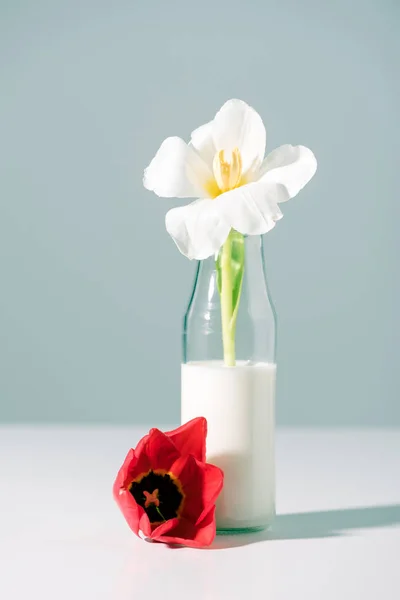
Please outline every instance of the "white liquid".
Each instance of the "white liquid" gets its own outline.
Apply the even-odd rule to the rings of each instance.
[[[207,448],[207,461],[220,467],[224,472],[224,488],[217,502],[216,520],[218,529],[258,527],[268,526],[275,515],[275,463],[274,459],[275,395],[276,365],[265,363],[249,364],[239,361],[236,367],[226,367],[219,361],[183,363],[181,374],[182,385],[181,398],[181,422],[184,423],[195,417],[204,416],[208,423]]]

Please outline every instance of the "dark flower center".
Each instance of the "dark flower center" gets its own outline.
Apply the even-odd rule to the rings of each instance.
[[[151,470],[137,480],[133,481],[130,487],[130,492],[138,504],[143,507],[147,514],[151,523],[162,522],[179,516],[179,512],[183,499],[183,494],[180,488],[179,482],[173,478],[168,473],[153,471]]]

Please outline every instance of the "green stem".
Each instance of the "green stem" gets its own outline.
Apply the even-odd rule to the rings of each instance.
[[[235,357],[235,329],[236,319],[232,319],[233,315],[233,305],[232,296],[233,286],[232,263],[231,259],[232,251],[232,230],[222,248],[221,261],[221,306],[222,330],[224,357],[224,362],[226,366],[235,366],[236,362]]]
[[[166,521],[165,517],[162,514],[159,508],[160,507],[156,507],[156,510],[157,512],[163,520],[164,521]]]

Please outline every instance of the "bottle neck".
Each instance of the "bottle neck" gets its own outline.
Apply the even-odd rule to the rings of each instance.
[[[269,292],[266,275],[262,236],[245,236],[244,241],[244,265],[242,281],[240,291],[240,302],[242,306],[241,313],[245,312],[251,317],[259,318],[267,310],[274,310]],[[221,272],[218,272],[217,257],[213,256],[200,262],[199,260],[191,301],[196,300],[202,303],[204,310],[220,310],[221,299]]]
[[[263,236],[257,235],[247,236],[244,239],[244,247],[245,267],[248,272],[247,280],[252,279],[247,283],[251,283],[253,279],[258,280],[258,279],[265,280],[266,273],[265,272],[264,247],[263,240]],[[197,279],[206,277],[208,279],[215,270],[216,272],[216,256],[212,256],[204,260],[198,262]]]
[[[217,257],[213,256],[198,263],[196,276],[192,292],[184,320],[183,339],[183,352],[184,362],[197,361],[223,361],[226,366],[232,366],[239,361],[264,362],[275,363],[275,312],[269,295],[265,272],[262,236],[249,236],[238,241],[235,249],[233,238],[228,248],[232,263],[228,263],[229,273],[223,272],[228,247],[223,247]],[[228,279],[228,293],[223,289]]]

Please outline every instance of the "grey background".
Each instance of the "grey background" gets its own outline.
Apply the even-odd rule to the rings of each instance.
[[[301,195],[283,207],[285,217],[266,240],[269,281],[279,318],[278,422],[284,425],[400,425],[399,381],[399,199],[397,190],[399,117],[400,4],[395,0],[226,0],[178,1],[12,0],[0,3],[1,90],[0,105],[0,257],[1,279],[0,312],[0,420],[7,422],[170,422],[179,420],[179,377],[181,321],[196,266],[180,255],[164,230],[164,214],[175,202],[156,198],[141,187],[142,171],[167,135],[189,136],[191,130],[210,119],[226,99],[239,96],[259,110],[267,127],[269,150],[285,142],[311,146],[319,161],[318,174]]]

